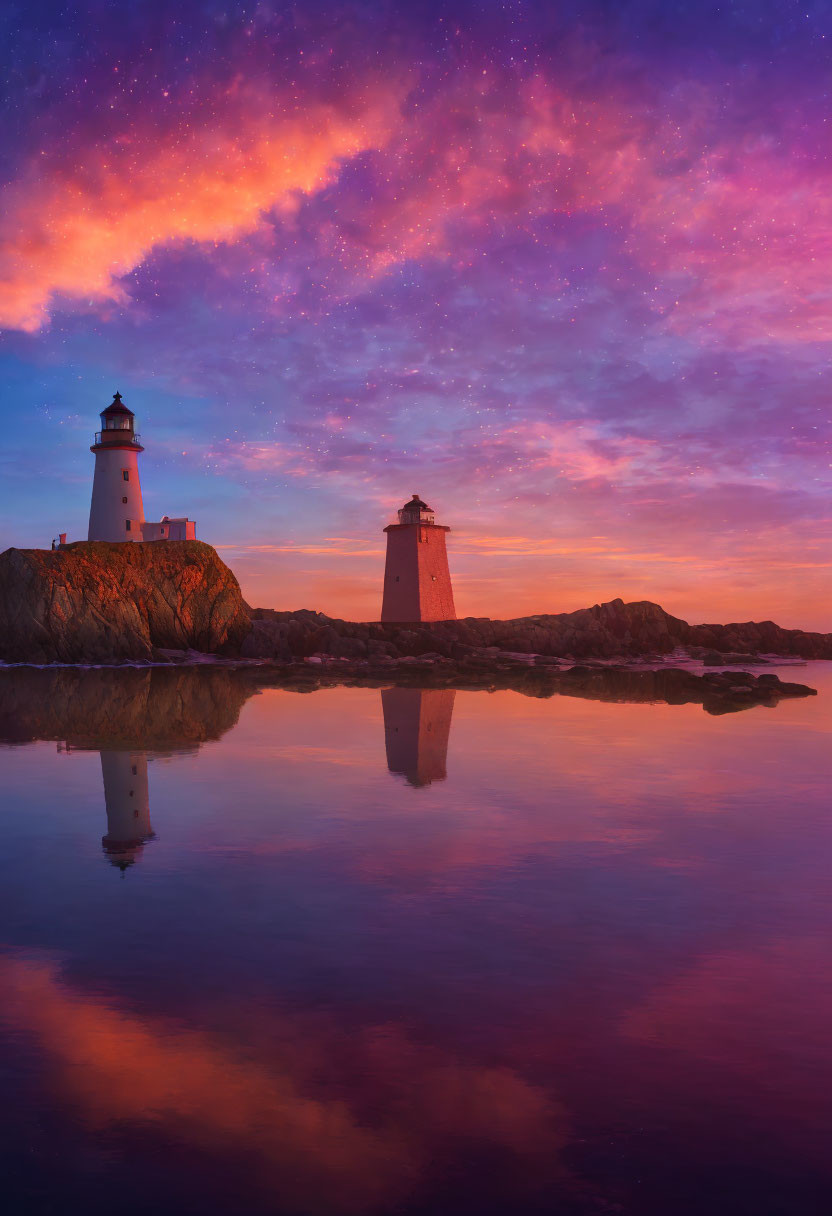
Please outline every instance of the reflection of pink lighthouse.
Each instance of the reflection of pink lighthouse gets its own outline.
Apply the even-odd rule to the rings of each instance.
[[[454,689],[423,689],[400,686],[395,686],[381,690],[388,767],[391,772],[403,774],[411,785],[421,787],[446,778],[446,760],[455,695]]]
[[[434,512],[415,494],[398,512],[399,523],[388,525],[384,530],[387,536],[387,549],[381,622],[403,622],[410,623],[455,620],[456,616],[447,556],[445,535],[451,528],[434,523]]]

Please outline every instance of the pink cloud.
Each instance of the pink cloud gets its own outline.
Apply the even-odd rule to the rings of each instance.
[[[250,265],[237,267],[247,277],[266,276],[277,299],[292,296],[308,269],[309,245],[329,294],[348,295],[408,260],[446,259],[466,266],[481,256],[482,239],[505,230],[528,231],[539,217],[588,213],[621,227],[621,238],[643,268],[663,283],[655,310],[671,331],[707,330],[738,340],[826,340],[832,333],[832,301],[825,274],[832,248],[832,194],[825,170],[793,161],[772,142],[740,135],[728,125],[722,140],[712,138],[710,104],[692,87],[669,103],[624,87],[593,97],[579,80],[557,82],[541,73],[520,80],[461,69],[448,85],[417,106],[404,103],[405,85],[371,83],[337,106],[308,96],[300,110],[262,87],[204,86],[207,101],[184,126],[160,130],[143,114],[119,135],[72,151],[41,149],[3,195],[5,220],[0,238],[0,324],[35,331],[46,322],[52,300],[128,302],[127,276],[156,249],[183,243],[230,247],[277,224],[280,238],[274,250],[255,244]],[[371,176],[372,189],[337,192],[343,165],[361,160]]]

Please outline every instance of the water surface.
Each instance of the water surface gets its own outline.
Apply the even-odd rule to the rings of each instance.
[[[228,671],[0,672],[0,761],[3,843],[0,859],[0,1068],[3,1084],[1,1156],[5,1190],[15,1213],[229,1213],[621,1213],[632,1216],[823,1214],[832,1210],[832,1041],[832,902],[829,885],[832,669],[813,664],[780,673],[819,688],[819,697],[714,717],[698,705],[647,704],[443,689],[333,687],[307,692],[265,687]]]

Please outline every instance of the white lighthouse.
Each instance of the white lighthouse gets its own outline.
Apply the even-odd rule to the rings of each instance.
[[[165,517],[159,522],[149,522],[145,520],[138,466],[138,456],[144,449],[134,428],[135,417],[117,390],[111,404],[101,412],[101,427],[90,450],[95,454],[95,468],[87,540],[112,542],[170,540],[195,540],[195,522],[185,517]]]
[[[97,433],[91,450],[95,455],[95,469],[89,522],[88,541],[118,542],[143,539],[144,513],[138,467],[138,454],[144,450],[134,429],[134,413],[124,405],[120,393],[116,391],[112,402],[101,414],[101,431]]]

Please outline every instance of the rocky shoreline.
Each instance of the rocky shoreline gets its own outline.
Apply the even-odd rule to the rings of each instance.
[[[313,656],[376,660],[387,658],[424,657],[462,659],[474,656],[490,659],[532,659],[543,664],[551,660],[660,660],[668,655],[683,652],[686,657],[714,666],[760,662],[762,656],[774,658],[832,659],[832,635],[784,629],[771,622],[691,625],[649,601],[628,603],[620,599],[569,613],[540,615],[503,621],[484,617],[426,624],[353,623],[309,611],[281,612],[268,609],[251,609],[252,628],[239,650],[242,657],[288,660]]]
[[[619,599],[570,613],[544,614],[504,621],[480,617],[418,625],[348,622],[305,609],[293,612],[250,608],[244,601],[236,578],[209,545],[193,541],[122,544],[78,543],[54,551],[9,549],[0,556],[0,663],[105,665],[203,662],[207,657],[300,669],[337,664],[340,675],[384,676],[414,666],[469,679],[481,672],[494,679],[506,670],[555,672],[582,664],[657,665],[698,663],[706,667],[746,666],[786,659],[832,659],[832,635],[783,629],[772,622],[693,626],[646,600],[629,604]]]

